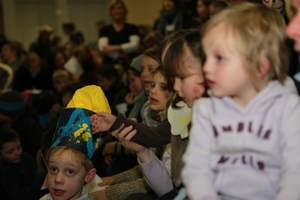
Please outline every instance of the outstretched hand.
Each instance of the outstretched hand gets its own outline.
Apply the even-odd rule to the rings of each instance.
[[[133,130],[133,126],[129,126],[124,128],[125,125],[123,123],[118,129],[110,133],[119,140],[125,148],[129,149],[135,152],[139,158],[140,160],[140,162],[144,163],[149,162],[149,161],[151,158],[151,154],[149,149],[139,144],[132,141],[131,140],[135,135],[137,132],[134,128]]]
[[[100,112],[91,116],[90,120],[92,129],[92,131],[94,134],[96,133],[108,131],[116,119],[117,118],[113,115],[109,113],[101,112]]]

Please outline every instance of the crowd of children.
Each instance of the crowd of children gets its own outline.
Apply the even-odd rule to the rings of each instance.
[[[300,101],[297,89],[299,73],[292,77],[291,71],[299,72],[292,59],[287,42],[287,36],[294,41],[294,51],[299,52],[299,0],[273,1],[272,5],[267,2],[255,3],[240,1],[197,0],[193,16],[187,16],[188,7],[182,11],[177,0],[164,0],[162,13],[149,33],[141,39],[134,25],[126,23],[127,8],[122,0],[112,0],[109,7],[112,24],[104,25],[99,34],[99,49],[85,45],[83,35],[75,30],[74,24],[67,22],[62,25],[71,40],[61,48],[58,41],[55,46],[48,38],[53,28],[46,26],[41,27],[38,40],[31,45],[29,52],[24,52],[18,42],[6,41],[1,47],[1,56],[0,107],[0,199],[56,200],[61,199],[98,199],[104,200],[125,199],[129,200],[146,199],[279,199],[299,199],[300,160],[296,157],[300,146],[300,126],[296,125],[300,112]],[[125,36],[119,41],[117,30],[130,32],[127,44]],[[102,183],[97,182],[101,176]]]

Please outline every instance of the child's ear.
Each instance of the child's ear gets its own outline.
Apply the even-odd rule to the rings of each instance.
[[[88,183],[92,181],[96,173],[96,169],[94,168],[92,168],[88,173],[85,178],[85,182]]]
[[[263,58],[258,67],[258,71],[257,74],[259,78],[265,77],[265,76],[269,71],[270,67],[270,63],[269,59],[265,58]]]

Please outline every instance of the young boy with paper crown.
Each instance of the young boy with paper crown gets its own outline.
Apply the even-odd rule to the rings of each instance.
[[[50,193],[42,197],[41,200],[63,199],[82,200],[96,199],[84,188],[85,183],[89,183],[93,181],[96,171],[91,160],[95,150],[101,146],[103,142],[103,138],[98,134],[96,135],[91,133],[90,116],[96,112],[102,111],[111,113],[108,102],[102,90],[99,86],[90,85],[77,90],[68,105],[66,109],[63,110],[60,116],[49,153],[49,157],[47,163],[48,172],[47,177],[47,183]]]
[[[285,21],[276,11],[269,9],[262,5],[247,3],[241,3],[234,6],[230,6],[212,17],[203,29],[202,43],[206,58],[203,69],[206,80],[210,89],[211,97],[207,99],[201,99],[196,101],[193,107],[189,144],[183,158],[185,165],[182,172],[183,182],[187,190],[189,199],[253,199],[257,200],[270,199],[286,199],[293,200],[300,199],[300,153],[300,103],[294,83],[287,75],[288,67],[288,53],[285,41]]]

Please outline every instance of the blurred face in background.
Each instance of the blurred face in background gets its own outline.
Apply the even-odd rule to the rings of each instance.
[[[16,140],[11,142],[5,142],[0,152],[0,155],[2,159],[8,161],[6,162],[15,163],[19,163],[21,160],[22,149],[21,144],[19,139]]]
[[[197,13],[199,17],[200,18],[205,20],[209,18],[209,7],[204,4],[202,0],[198,0],[197,3]]]
[[[128,70],[129,87],[131,92],[134,94],[132,95],[137,95],[143,91],[143,86],[141,78],[138,76],[136,76],[132,70]]]
[[[8,44],[4,44],[2,47],[1,52],[1,58],[2,62],[4,62],[6,64],[10,64],[9,62],[16,57],[16,52],[12,51]]]
[[[150,57],[145,55],[142,60],[141,63],[141,67],[142,71],[141,73],[141,77],[143,84],[144,90],[148,92],[150,91],[151,87],[152,75],[152,71],[155,69],[159,66],[159,63],[154,59]]]
[[[58,52],[55,56],[55,63],[57,67],[59,67],[63,68],[63,67],[66,62],[67,61],[65,56],[64,56],[62,52]]]
[[[114,20],[118,20],[125,19],[127,13],[125,8],[124,7],[122,3],[118,2],[111,6],[110,11],[110,15],[113,21]]]
[[[33,60],[27,68],[32,76],[36,76],[41,70],[41,67],[40,60],[34,60],[34,62]]]
[[[163,6],[164,10],[170,11],[168,10],[174,10],[175,8],[175,6],[174,1],[170,0],[163,0]]]

